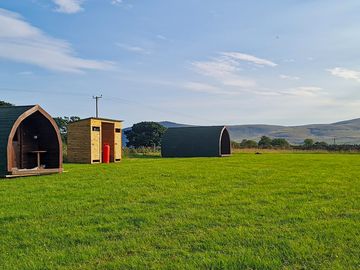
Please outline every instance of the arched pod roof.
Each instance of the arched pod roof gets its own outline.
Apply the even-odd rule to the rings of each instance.
[[[162,157],[216,157],[230,154],[230,139],[229,134],[225,126],[209,126],[205,127],[191,127],[169,128],[163,136],[161,147]],[[229,149],[224,152],[222,148]]]

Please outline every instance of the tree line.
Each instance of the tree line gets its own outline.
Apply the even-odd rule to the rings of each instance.
[[[258,142],[254,140],[243,139],[240,143],[238,142],[232,141],[231,144],[232,144],[232,148],[238,149],[245,148],[249,148],[270,149],[289,149],[291,146],[289,142],[285,139],[281,138],[271,138],[266,136],[262,136]]]
[[[244,149],[248,148],[257,149],[284,149],[307,150],[315,150],[336,151],[360,151],[360,145],[356,144],[329,144],[323,141],[315,141],[309,138],[305,139],[301,145],[291,145],[286,139],[282,138],[271,138],[266,136],[262,136],[258,142],[254,140],[243,139],[240,143],[233,141],[231,142],[232,148],[237,149]]]

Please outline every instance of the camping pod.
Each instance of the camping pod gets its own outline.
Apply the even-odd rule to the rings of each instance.
[[[90,164],[114,162],[120,162],[122,157],[122,121],[102,118],[86,118],[69,124],[68,129],[68,149],[67,147],[68,161],[71,163],[81,163]]]
[[[202,126],[200,127],[181,127],[169,128],[163,136],[161,144],[161,151],[162,157],[218,157],[227,156],[231,154],[230,134],[225,126]]]
[[[53,118],[43,109],[38,105],[30,106],[18,106],[0,107],[0,177],[12,177],[58,173],[62,172],[62,143],[59,130]]]

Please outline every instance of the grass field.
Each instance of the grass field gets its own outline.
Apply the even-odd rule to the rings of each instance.
[[[126,158],[120,164],[102,165],[65,165],[65,174],[0,181],[0,269],[260,269],[360,269],[360,155],[342,154],[237,154],[228,158],[171,159],[151,158]]]

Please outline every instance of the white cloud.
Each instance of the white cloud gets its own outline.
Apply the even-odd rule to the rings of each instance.
[[[57,6],[55,10],[58,12],[63,13],[71,14],[80,12],[84,9],[81,6],[83,0],[53,0],[53,1]]]
[[[2,9],[0,9],[0,58],[6,59],[17,62],[35,65],[44,68],[57,71],[70,72],[82,72],[87,69],[98,70],[103,70],[112,68],[114,64],[104,61],[90,60],[77,57],[68,42],[51,37],[44,33],[39,29],[31,25],[27,22],[18,14]]]
[[[336,67],[334,68],[326,70],[328,71],[334,76],[342,78],[349,80],[354,80],[360,82],[360,71],[352,70],[344,68],[338,67]]]
[[[220,56],[213,59],[209,61],[196,61],[191,63],[194,70],[199,74],[205,76],[210,77],[221,83],[222,85],[227,86],[243,88],[252,88],[256,86],[255,80],[243,77],[240,73],[241,69],[241,63],[245,61],[260,66],[268,66],[273,67],[278,65],[268,60],[259,58],[251,55],[235,52],[224,52],[220,54]]]
[[[123,2],[123,0],[112,0],[111,3],[111,4],[116,5],[122,4]]]
[[[297,87],[288,89],[283,91],[280,91],[281,94],[297,96],[302,97],[315,97],[325,93],[321,91],[324,89],[314,86],[300,86],[302,87]]]
[[[213,77],[218,79],[224,76],[234,73],[239,70],[236,64],[231,62],[225,61],[221,59],[215,59],[212,61],[203,61],[193,62],[192,64],[195,69],[196,72],[202,75],[207,76]]]
[[[168,40],[165,36],[158,34],[156,37],[161,40]]]
[[[133,7],[134,6],[130,4],[126,4],[124,0],[111,0],[111,2],[110,3],[115,6],[123,7],[129,9]]]
[[[190,90],[200,92],[215,93],[219,93],[221,92],[219,88],[211,85],[210,84],[195,82],[188,82],[184,84],[184,86],[185,88]]]
[[[117,46],[127,51],[137,53],[146,54],[150,54],[150,52],[144,48],[137,46],[130,45],[122,43],[116,43]]]
[[[236,96],[253,95],[270,98],[276,98],[277,100],[281,100],[289,102],[289,99],[283,99],[286,98],[296,98],[294,99],[302,98],[302,100],[311,100],[315,97],[323,96],[327,94],[321,87],[313,86],[302,86],[290,88],[282,90],[276,90],[268,88],[257,87],[251,88],[234,88],[220,87],[212,85],[207,83],[199,82],[188,82],[183,84],[183,88],[196,92],[200,92],[212,94],[217,94],[231,96]]]
[[[300,78],[296,76],[291,76],[282,74],[278,76],[282,79],[289,80],[299,80]]]
[[[225,86],[235,86],[243,88],[252,87],[256,85],[256,82],[253,80],[244,78],[237,73],[240,70],[237,63],[232,61],[227,61],[224,59],[214,59],[213,61],[197,62],[193,62],[192,65],[194,69],[197,73],[214,79],[219,82]]]
[[[28,76],[33,75],[33,72],[31,71],[23,71],[18,73],[19,75]]]
[[[222,55],[233,59],[239,61],[243,61],[250,62],[257,65],[264,66],[269,66],[273,67],[277,66],[277,64],[269,60],[263,59],[252,55],[240,53],[238,52],[223,52]]]
[[[290,88],[282,90],[267,88],[258,85],[256,81],[252,79],[244,77],[242,73],[244,67],[242,64],[243,61],[264,67],[274,67],[278,65],[268,60],[249,55],[238,53],[222,53],[219,57],[214,58],[209,61],[202,61],[192,62],[192,68],[199,74],[213,79],[214,85],[208,83],[198,82],[192,82],[185,84],[185,88],[195,91],[216,94],[251,96],[253,95],[262,96],[265,98],[275,98],[278,100],[288,100],[288,98],[300,98],[308,99],[326,94],[321,87],[313,86],[302,86]],[[290,80],[299,80],[299,77],[281,74],[279,78]]]
[[[288,59],[281,60],[286,63],[291,63],[295,62],[295,59],[290,58]]]
[[[196,92],[200,92],[212,94],[226,95],[230,96],[239,95],[246,93],[249,93],[263,95],[268,95],[269,93],[261,91],[245,89],[246,88],[237,88],[223,87],[212,85],[207,83],[199,82],[187,82],[182,85],[185,89],[190,90]],[[179,85],[174,85],[177,86]]]
[[[246,88],[251,88],[256,86],[256,84],[255,80],[243,78],[237,77],[232,78],[230,77],[223,81],[223,84],[226,86],[230,86]]]

